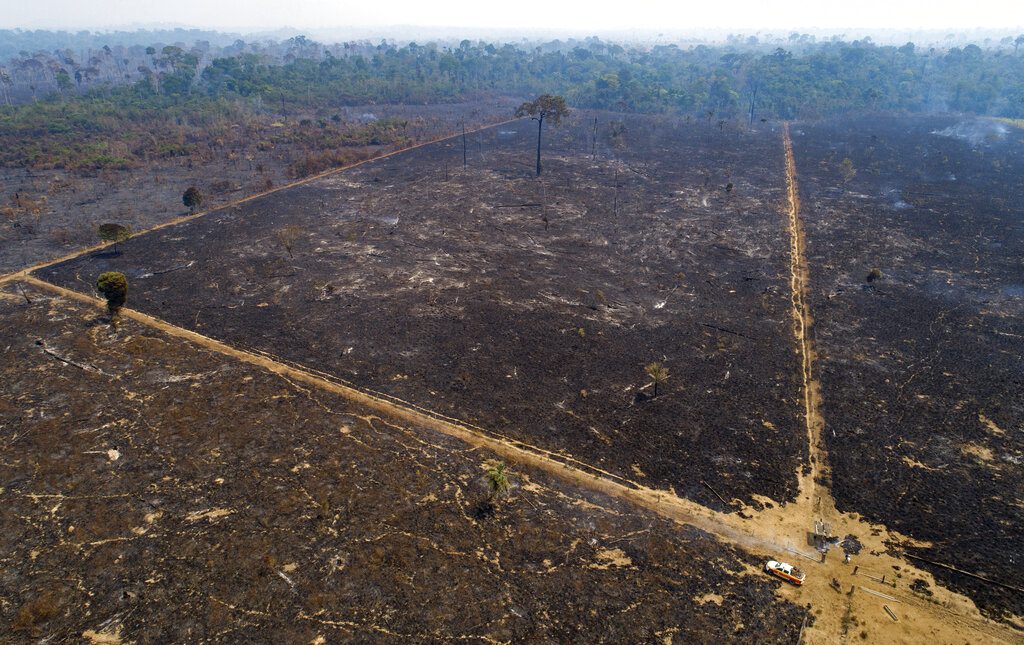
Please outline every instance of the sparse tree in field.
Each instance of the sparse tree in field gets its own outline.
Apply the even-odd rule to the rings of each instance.
[[[613,147],[620,150],[625,147],[625,140],[626,128],[624,122],[620,121],[614,121],[609,124],[609,136]]]
[[[505,462],[497,462],[490,467],[487,471],[485,477],[489,493],[489,501],[493,501],[506,494],[510,488],[510,484],[507,473]]]
[[[866,277],[866,282],[871,283],[881,279],[884,276],[879,268],[872,268]]]
[[[657,397],[659,385],[662,385],[666,384],[669,378],[669,370],[662,364],[658,362],[653,362],[645,366],[644,371],[650,377],[653,382],[654,386],[653,394],[652,398]]]
[[[536,175],[540,176],[542,170],[541,161],[541,146],[543,126],[545,119],[550,118],[556,125],[560,124],[562,118],[569,114],[569,109],[566,104],[564,97],[545,94],[533,101],[524,103],[515,110],[515,117],[529,116],[538,122],[538,131],[536,165]]]
[[[302,233],[302,228],[296,225],[290,225],[277,230],[277,236],[282,245],[288,253],[290,258],[293,258],[293,251],[294,245]]]
[[[6,105],[10,106],[11,102],[9,94],[9,87],[13,87],[13,82],[9,73],[5,68],[0,67],[0,87],[3,91],[4,101]]]
[[[184,193],[182,199],[184,205],[189,208],[190,213],[194,213],[196,209],[201,205],[204,199],[203,194],[194,186],[187,189]]]
[[[100,294],[103,295],[107,302],[107,307],[111,317],[111,324],[115,324],[120,310],[126,302],[128,290],[128,282],[126,276],[120,272],[104,272],[99,277],[96,284],[96,287]]]
[[[132,235],[132,229],[129,227],[114,223],[103,223],[98,228],[98,234],[100,239],[105,242],[113,243],[113,253],[118,253],[117,244],[126,240]]]
[[[839,170],[845,184],[853,180],[857,173],[851,158],[845,158],[841,161]]]

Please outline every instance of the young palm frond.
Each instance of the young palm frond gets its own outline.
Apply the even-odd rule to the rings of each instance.
[[[489,468],[486,473],[485,478],[490,494],[490,499],[493,500],[507,493],[510,488],[510,482],[509,482],[504,462],[498,462]]]
[[[654,384],[653,398],[658,395],[658,389],[659,385],[665,385],[669,378],[669,370],[663,365],[657,362],[653,362],[645,366],[644,371],[650,377]]]

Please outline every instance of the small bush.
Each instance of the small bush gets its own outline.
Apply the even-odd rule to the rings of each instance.
[[[183,194],[182,201],[185,206],[189,208],[190,212],[194,212],[202,203],[204,199],[203,194],[194,186],[187,189]]]
[[[287,169],[287,174],[290,178],[299,179],[318,174],[332,168],[346,166],[373,157],[368,150],[343,150],[341,151],[330,151],[319,154],[307,154],[304,158],[289,165]]]
[[[848,183],[854,179],[857,173],[851,158],[845,158],[840,162],[839,171],[843,179],[843,183]]]

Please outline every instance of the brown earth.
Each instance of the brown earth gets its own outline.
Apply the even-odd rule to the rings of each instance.
[[[0,406],[0,496],[7,511],[0,518],[0,622],[6,643],[31,639],[119,641],[358,640],[559,640],[712,642],[724,640],[793,642],[805,611],[775,596],[776,583],[750,570],[761,562],[712,538],[601,494],[576,490],[542,472],[512,465],[513,492],[491,513],[481,509],[483,468],[494,456],[424,428],[409,427],[367,412],[348,401],[191,345],[127,319],[113,332],[98,312],[27,287],[32,305],[8,285],[0,301],[0,318],[8,331],[1,361],[6,395]]]

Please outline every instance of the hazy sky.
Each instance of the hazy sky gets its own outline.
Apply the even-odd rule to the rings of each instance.
[[[1024,0],[858,0],[803,2],[792,0],[661,1],[651,0],[522,0],[499,2],[487,0],[208,0],[0,0],[0,26],[7,28],[44,28],[93,29],[118,26],[177,25],[234,30],[260,30],[287,27],[318,29],[355,26],[409,25],[586,31],[636,29],[671,31],[707,29],[726,30],[792,30],[818,28],[841,33],[844,28],[948,29],[1013,28],[1024,25]]]

